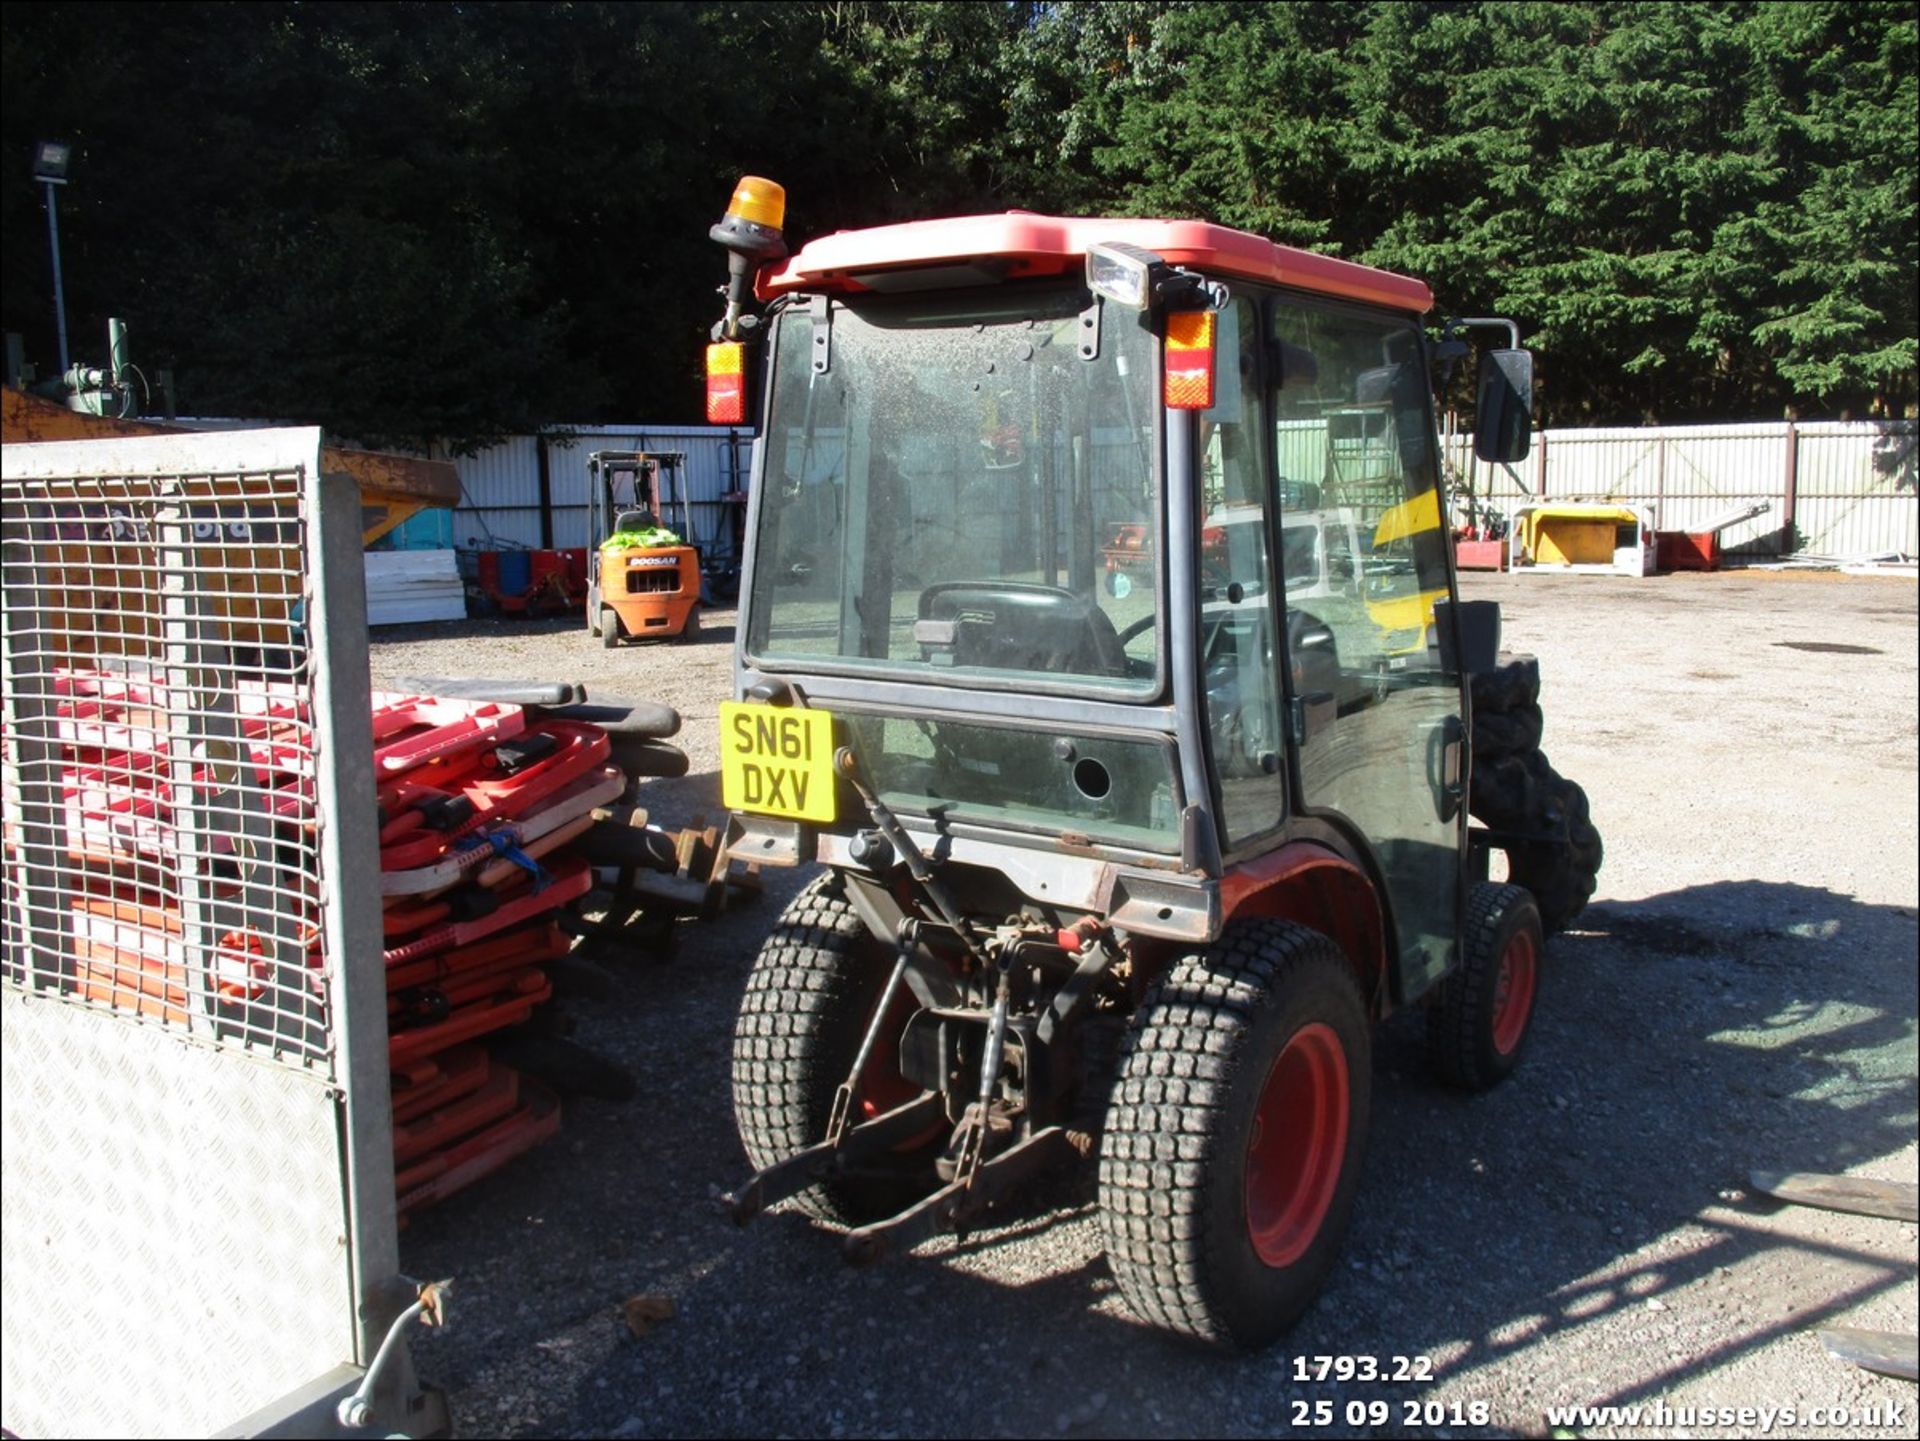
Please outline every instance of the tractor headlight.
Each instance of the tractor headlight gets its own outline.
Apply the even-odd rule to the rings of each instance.
[[[1085,261],[1086,283],[1091,293],[1136,310],[1146,310],[1152,302],[1155,273],[1166,270],[1166,263],[1159,255],[1134,245],[1115,242],[1094,244],[1088,248]]]

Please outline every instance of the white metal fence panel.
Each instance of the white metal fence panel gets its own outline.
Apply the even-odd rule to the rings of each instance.
[[[1669,530],[1700,530],[1737,509],[1764,504],[1766,511],[1719,532],[1722,550],[1777,557],[1788,549],[1784,535],[1783,490],[1790,439],[1786,425],[1750,427],[1693,427],[1664,429],[1658,441],[1657,486],[1653,500],[1656,527]]]
[[[1544,447],[1545,493],[1549,499],[1586,499],[1617,497],[1624,499],[1651,499],[1658,489],[1660,476],[1659,437],[1655,432],[1625,429],[1599,429],[1574,431],[1556,430],[1536,433],[1536,465],[1541,461],[1539,447]]]
[[[1833,556],[1920,554],[1920,500],[1916,500],[1916,424],[1909,421],[1883,424],[1810,424],[1799,426],[1796,526],[1808,554]]]
[[[373,827],[358,488],[319,474],[320,432],[282,431],[6,446],[0,481],[0,873],[0,1024],[4,1024],[4,1182],[0,1187],[5,1424],[27,1435],[204,1434],[261,1411],[344,1365],[364,1364],[392,1312],[397,1253],[378,920],[339,898],[378,892],[366,839]]]
[[[1741,548],[1767,554],[1780,554],[1788,427],[1784,424],[1544,432],[1546,494],[1557,499],[1617,499],[1651,506],[1657,529],[1697,530],[1737,507],[1765,503],[1767,511],[1720,533],[1723,549]]]
[[[1492,464],[1478,459],[1473,451],[1473,438],[1470,432],[1444,436],[1442,450],[1449,474],[1458,485],[1470,488],[1478,503],[1490,504],[1500,515],[1510,514],[1516,506],[1537,497],[1538,449],[1541,437],[1536,431],[1532,438],[1532,451],[1527,459],[1513,466]]]
[[[1920,499],[1916,498],[1916,427],[1913,421],[1876,421],[1535,431],[1529,458],[1513,467],[1492,466],[1473,458],[1471,435],[1455,435],[1445,447],[1454,481],[1503,513],[1536,499],[1609,499],[1651,506],[1659,530],[1699,530],[1742,505],[1765,504],[1766,511],[1720,531],[1722,550],[1761,559],[1797,553],[1827,556],[1914,554],[1920,547]]]

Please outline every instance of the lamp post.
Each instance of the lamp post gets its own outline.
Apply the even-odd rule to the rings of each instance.
[[[52,261],[60,373],[64,377],[70,366],[57,215],[56,187],[66,185],[72,147],[68,143],[43,141],[35,147],[33,174],[45,186]]]

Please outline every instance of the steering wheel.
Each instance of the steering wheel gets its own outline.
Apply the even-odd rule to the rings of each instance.
[[[1123,650],[1132,641],[1152,628],[1157,618],[1155,614],[1150,612],[1146,615],[1138,618],[1119,631],[1116,637],[1117,642]]]
[[[922,592],[918,611],[922,619],[959,619],[968,609],[982,612],[996,637],[987,644],[1001,657],[987,662],[1017,668],[1078,674],[1126,676],[1129,672],[1126,656],[1110,618],[1093,602],[1062,587],[1007,581],[943,582]]]

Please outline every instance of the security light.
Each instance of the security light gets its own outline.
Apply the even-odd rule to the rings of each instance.
[[[48,184],[66,184],[67,180],[72,148],[70,144],[63,142],[42,141],[35,146],[33,173],[36,179]]]

